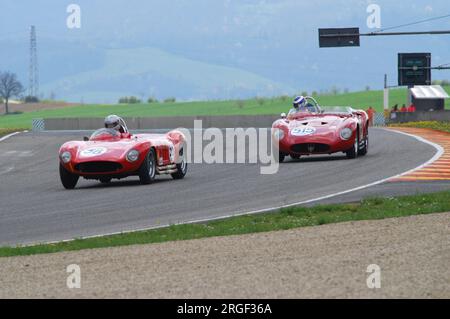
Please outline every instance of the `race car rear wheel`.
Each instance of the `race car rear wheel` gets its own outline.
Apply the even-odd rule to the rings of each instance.
[[[139,170],[139,174],[140,182],[145,185],[151,184],[154,180],[156,175],[156,155],[155,151],[152,147],[148,153]]]
[[[357,132],[356,134],[355,140],[354,144],[352,148],[346,151],[347,158],[351,159],[355,159],[358,155],[359,145],[359,137]]]
[[[184,178],[187,172],[187,169],[188,165],[185,160],[183,157],[182,163],[176,164],[177,172],[172,174],[171,173],[172,178],[176,180]]]
[[[79,179],[79,176],[71,173],[72,172],[67,171],[61,163],[60,162],[59,168],[60,178],[63,185],[65,189],[74,189]]]
[[[283,163],[285,159],[286,155],[284,153],[280,152],[279,153],[279,163]]]

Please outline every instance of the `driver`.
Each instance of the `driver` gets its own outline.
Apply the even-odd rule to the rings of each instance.
[[[300,112],[303,112],[308,111],[307,104],[307,99],[303,96],[298,96],[294,99],[293,104],[293,108],[289,111],[288,116],[288,118],[291,117]]]
[[[104,122],[105,128],[109,129],[113,129],[120,133],[125,134],[129,134],[129,132],[125,122],[122,118],[116,115],[110,115],[105,118]]]

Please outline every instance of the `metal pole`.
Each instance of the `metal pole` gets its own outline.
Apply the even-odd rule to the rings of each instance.
[[[397,69],[402,70],[415,70],[413,71],[420,70],[429,70],[427,69],[434,70],[450,70],[450,67],[400,67]]]
[[[384,109],[385,111],[389,109],[389,96],[388,79],[387,74],[385,74],[384,79]]]
[[[411,32],[375,32],[363,34],[360,34],[360,36],[389,36],[408,35],[435,35],[450,34],[450,30],[443,30],[439,31],[431,31]]]
[[[411,32],[376,32],[368,33],[352,34],[348,33],[344,34],[325,34],[319,36],[323,38],[345,37],[366,36],[390,36],[411,35],[437,35],[450,34],[450,30],[443,30],[441,31],[433,31]]]
[[[412,104],[412,94],[411,89],[415,86],[408,86],[407,95],[407,107]]]

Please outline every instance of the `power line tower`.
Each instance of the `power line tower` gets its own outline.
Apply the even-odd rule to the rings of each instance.
[[[38,97],[39,91],[39,75],[38,71],[37,48],[37,43],[36,30],[35,26],[31,26],[30,35],[30,54],[29,77],[29,96]]]

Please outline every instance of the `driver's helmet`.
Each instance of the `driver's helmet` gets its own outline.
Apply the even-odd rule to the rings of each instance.
[[[110,115],[106,117],[104,121],[105,128],[109,129],[113,129],[121,133],[127,133],[128,131],[127,127],[123,119],[120,117],[116,115]]]
[[[300,107],[305,107],[307,103],[307,99],[303,96],[298,96],[294,99],[293,104],[294,108],[298,109]]]

